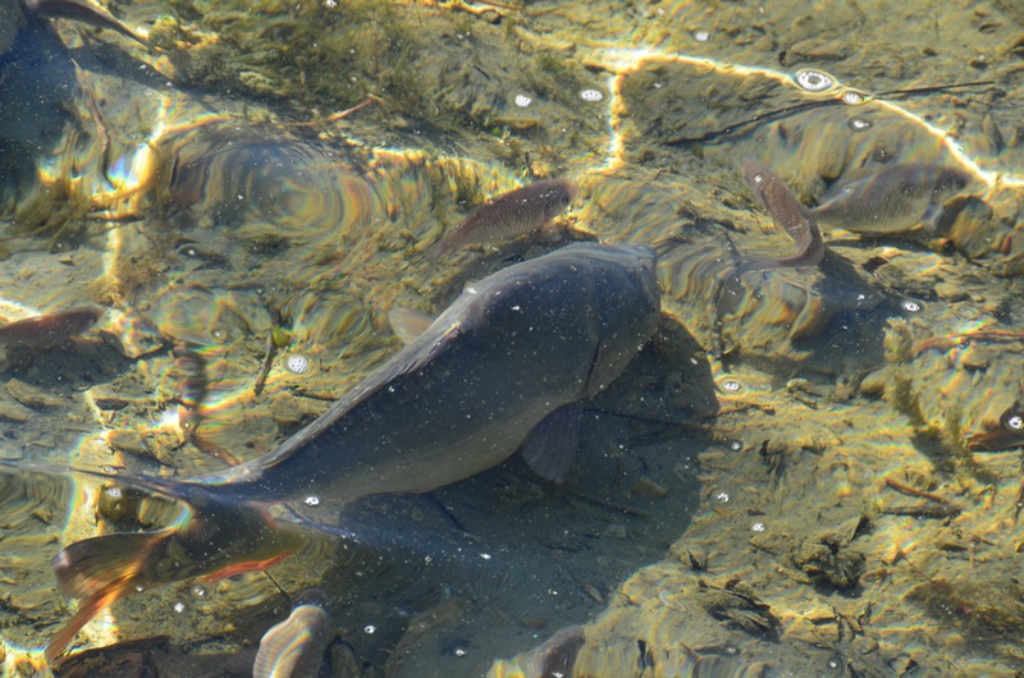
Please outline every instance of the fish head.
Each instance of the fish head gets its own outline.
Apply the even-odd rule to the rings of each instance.
[[[654,332],[660,315],[660,292],[656,275],[656,254],[652,248],[641,245],[602,245],[600,250],[594,252],[594,256],[603,260],[606,265],[594,268],[597,272],[593,277],[593,301],[598,330],[598,346],[588,380],[587,391],[589,396],[595,395],[608,386],[623,370]]]
[[[540,203],[543,207],[544,213],[544,221],[549,221],[562,214],[575,199],[578,191],[576,184],[567,180],[556,180],[550,182],[541,197]]]
[[[947,197],[961,192],[966,189],[972,180],[972,176],[966,172],[958,168],[948,167],[941,167],[937,173],[933,190],[933,194],[936,198],[936,202],[941,202]]]

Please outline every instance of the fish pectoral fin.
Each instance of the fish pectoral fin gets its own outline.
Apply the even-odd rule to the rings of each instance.
[[[945,215],[946,211],[943,205],[934,203],[928,205],[920,217],[918,228],[927,233],[934,233],[938,231],[940,223]]]
[[[597,345],[588,377],[586,386],[588,398],[593,398],[604,390],[618,377],[633,358],[634,353],[627,350],[613,337],[607,337]]]
[[[532,429],[522,444],[520,450],[524,460],[534,472],[545,479],[559,484],[563,482],[574,457],[578,442],[582,405],[578,401],[560,407],[551,412]]]
[[[389,310],[387,316],[390,327],[394,333],[404,345],[408,345],[425,332],[434,321],[433,317],[421,311],[397,306]]]

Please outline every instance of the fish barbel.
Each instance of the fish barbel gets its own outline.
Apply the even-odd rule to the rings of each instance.
[[[646,246],[573,244],[544,256],[511,266],[465,288],[459,298],[420,335],[325,412],[270,453],[220,472],[186,480],[122,474],[109,479],[142,487],[185,501],[193,515],[162,531],[105,535],[70,544],[52,562],[60,589],[68,595],[89,597],[79,607],[94,614],[120,596],[137,589],[208,573],[254,570],[297,549],[289,528],[273,534],[274,523],[259,507],[313,496],[343,503],[377,493],[424,492],[468,477],[501,463],[522,446],[527,463],[546,478],[560,480],[572,460],[574,438],[558,432],[578,428],[579,402],[601,392],[619,375],[655,330],[660,314],[660,295],[655,274],[655,253]],[[75,634],[60,633],[47,653],[56,656]],[[184,568],[175,567],[176,554],[187,554]]]

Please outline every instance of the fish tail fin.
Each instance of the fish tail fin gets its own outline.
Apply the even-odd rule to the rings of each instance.
[[[46,659],[52,663],[71,642],[79,631],[101,611],[122,597],[136,590],[139,582],[144,578],[139,575],[148,570],[149,560],[157,545],[169,536],[173,529],[146,533],[122,533],[92,538],[71,544],[58,553],[51,564],[55,573],[59,590],[68,597],[83,598],[71,620],[53,636],[45,651]]]

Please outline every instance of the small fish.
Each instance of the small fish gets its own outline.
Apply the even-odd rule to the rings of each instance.
[[[318,675],[328,641],[326,598],[322,593],[310,594],[317,600],[296,604],[288,618],[268,630],[262,637],[252,672],[253,678],[304,678]]]
[[[747,182],[759,203],[771,213],[776,229],[787,233],[799,247],[796,255],[777,259],[755,254],[741,254],[737,273],[788,267],[815,267],[823,258],[825,249],[822,237],[813,217],[806,207],[802,205],[786,184],[760,163],[752,162],[744,166],[743,171]]]
[[[90,595],[89,616],[136,584],[146,587],[230,567],[231,563],[261,564],[288,551],[289,542],[230,543],[240,535],[259,534],[270,521],[259,508],[267,504],[315,497],[345,503],[373,494],[428,491],[469,477],[503,462],[521,446],[532,469],[556,481],[571,464],[574,449],[550,429],[569,422],[580,401],[597,395],[617,377],[652,334],[660,318],[660,294],[655,273],[655,254],[649,247],[579,243],[509,267],[465,288],[460,297],[421,334],[320,416],[269,453],[226,470],[188,480],[121,474],[111,478],[182,500],[192,508],[193,515],[160,532],[105,535],[69,545],[54,560],[59,587],[68,594]],[[51,645],[49,654],[57,653],[74,635],[61,632]],[[172,547],[183,556],[180,569],[166,559]],[[0,460],[0,464],[22,466],[21,462]],[[89,586],[69,585],[84,579]]]
[[[943,203],[966,188],[972,181],[971,175],[958,168],[928,163],[902,163],[890,165],[865,177],[835,187],[826,194],[824,202],[812,210],[813,215],[822,223],[856,233],[873,234],[892,234],[908,232],[921,225],[933,232],[943,213]]]
[[[98,307],[88,306],[74,308],[63,311],[46,314],[16,321],[0,327],[0,345],[10,347],[48,348],[60,345],[72,337],[83,333],[93,326],[105,311]]]
[[[84,0],[23,0],[24,6],[28,13],[46,19],[67,19],[77,21],[101,28],[110,29],[143,45],[149,47],[148,41],[124,25],[105,10],[89,3]]]
[[[575,198],[577,187],[567,179],[539,181],[489,199],[459,224],[455,230],[427,249],[426,256],[432,261],[436,261],[446,254],[468,245],[508,240],[542,229],[567,208]]]

